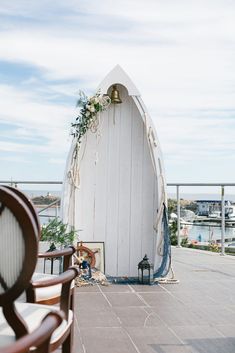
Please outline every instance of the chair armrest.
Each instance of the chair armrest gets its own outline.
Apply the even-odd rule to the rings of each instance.
[[[71,283],[73,279],[78,276],[79,272],[79,270],[75,267],[70,267],[68,270],[61,274],[55,277],[54,275],[51,279],[41,280],[35,281],[30,283],[26,291],[26,294],[27,302],[35,303],[36,302],[36,290],[40,288],[47,288],[61,284],[62,286],[60,294],[60,309],[64,312],[66,319],[67,320],[68,320],[68,316],[70,305],[70,301],[74,299],[70,297],[73,295],[73,291],[71,291]]]
[[[53,276],[52,278],[44,279],[46,280],[41,280],[31,281],[31,286],[36,289],[37,288],[42,288],[52,286],[59,284],[63,284],[73,280],[79,273],[79,272],[76,267],[71,267],[66,271],[57,276]]]
[[[65,271],[68,269],[71,264],[71,258],[72,256],[75,252],[76,251],[74,247],[72,246],[70,246],[70,247],[59,250],[52,251],[50,252],[40,253],[38,254],[38,258],[51,258],[51,259],[60,257],[64,257],[63,266],[63,271]]]
[[[39,253],[38,256],[40,258],[44,258],[51,257],[49,258],[64,256],[70,256],[74,254],[75,252],[75,248],[71,246],[68,247],[60,250],[49,251],[51,252]]]

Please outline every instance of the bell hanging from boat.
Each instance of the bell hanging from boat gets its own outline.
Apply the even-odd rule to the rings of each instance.
[[[111,95],[111,102],[114,104],[118,104],[122,103],[122,101],[120,97],[119,92],[117,88],[117,85],[113,85]]]

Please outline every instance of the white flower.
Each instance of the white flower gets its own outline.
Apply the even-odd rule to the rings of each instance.
[[[99,102],[99,101],[98,97],[95,97],[94,100],[94,104],[100,103]]]
[[[71,129],[71,133],[69,134],[73,135],[76,134],[76,130],[73,126]]]
[[[89,117],[90,116],[90,112],[88,110],[85,114],[86,117]]]
[[[91,105],[89,109],[91,113],[92,112],[95,112],[95,108],[94,105]]]
[[[107,95],[103,97],[105,102],[106,103],[110,103],[111,101],[110,97]]]

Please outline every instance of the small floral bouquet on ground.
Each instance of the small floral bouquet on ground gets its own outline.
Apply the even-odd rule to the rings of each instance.
[[[111,102],[110,96],[105,95],[101,95],[99,91],[92,97],[87,97],[81,90],[79,93],[79,98],[77,104],[77,106],[81,107],[80,112],[75,122],[71,124],[72,128],[71,135],[77,138],[78,143],[80,143],[82,136],[86,133],[88,129],[97,130],[98,124],[98,113],[103,111],[107,109]]]

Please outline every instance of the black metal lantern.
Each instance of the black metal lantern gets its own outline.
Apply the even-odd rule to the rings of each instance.
[[[154,281],[153,275],[154,271],[153,268],[153,264],[150,264],[148,260],[149,260],[146,253],[142,261],[139,262],[138,267],[138,278],[140,283],[143,284],[149,284],[149,285],[153,284],[153,279]]]

